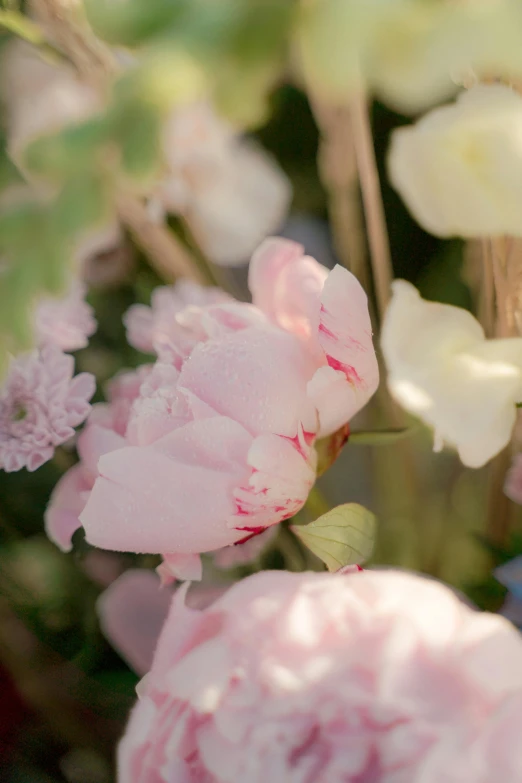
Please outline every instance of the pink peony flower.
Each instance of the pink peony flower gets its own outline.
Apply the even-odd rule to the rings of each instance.
[[[293,783],[443,783],[519,783],[521,770],[518,734],[522,688],[522,638],[504,618],[471,610],[442,584],[406,573],[369,571],[350,575],[306,573],[264,572],[237,583],[203,612],[186,608],[181,589],[176,595],[156,649],[151,671],[138,687],[139,699],[119,748],[119,783],[264,783],[269,780]]]
[[[75,351],[84,347],[88,344],[88,339],[97,329],[92,307],[84,299],[86,291],[84,285],[77,280],[71,287],[66,296],[60,298],[54,297],[45,297],[38,302],[35,312],[34,323],[36,342],[40,345],[54,344],[63,351]]]
[[[42,349],[25,354],[12,361],[0,393],[0,467],[8,473],[25,467],[32,472],[53,456],[54,449],[74,435],[74,428],[84,421],[90,410],[89,401],[95,391],[95,379],[90,373],[82,373],[73,378],[74,359],[52,346],[47,346]]]
[[[105,455],[98,463],[99,476],[81,517],[88,541],[103,548],[167,554],[211,551],[243,539],[292,515],[302,506],[315,479],[315,453],[311,445],[317,430],[317,414],[306,394],[306,380],[314,370],[305,351],[297,339],[267,324],[256,326],[244,319],[239,330],[221,325],[232,314],[222,305],[205,313],[210,331],[222,331],[221,338],[198,343],[179,371],[173,366],[159,363],[143,385],[127,430],[128,447]],[[229,323],[238,326],[235,312]]]
[[[312,259],[302,259],[302,248],[293,242],[272,240],[255,255],[251,285],[263,308],[236,302],[218,291],[186,285],[160,289],[152,307],[133,307],[126,318],[131,341],[143,349],[155,348],[160,357],[156,364],[127,380],[109,404],[109,420],[100,424],[125,439],[118,446],[114,437],[97,452],[98,462],[82,473],[82,499],[71,506],[67,475],[56,490],[47,518],[49,534],[62,546],[70,546],[70,523],[80,517],[88,542],[106,549],[163,554],[162,578],[198,578],[202,571],[197,555],[244,542],[301,509],[315,480],[316,454],[313,445],[316,438],[347,422],[377,388],[378,376],[365,295],[354,276],[339,267],[329,274]],[[282,293],[271,303],[268,287],[270,278],[276,288],[278,274],[287,280],[290,266],[293,285],[286,301]],[[55,524],[57,510],[69,514],[66,527]],[[284,323],[280,314],[285,300],[289,317]],[[122,410],[121,422],[115,420],[117,408]]]
[[[125,433],[126,447],[103,455],[98,464],[99,476],[80,518],[90,543],[108,549],[163,554],[172,574],[195,577],[197,568],[192,555],[236,544],[295,514],[303,505],[314,482],[316,465],[315,439],[346,423],[374,392],[379,380],[365,293],[355,278],[339,266],[329,273],[312,259],[302,258],[302,247],[286,240],[270,240],[258,252],[252,261],[251,287],[260,307],[239,303],[207,289],[163,289],[152,309],[141,307],[130,312],[127,321],[135,345],[155,347],[161,357],[143,383]],[[270,287],[279,290],[273,301],[270,297]],[[181,297],[192,304],[182,309]]]

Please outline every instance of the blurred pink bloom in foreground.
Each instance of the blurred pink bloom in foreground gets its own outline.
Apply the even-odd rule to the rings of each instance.
[[[88,373],[82,373],[73,378],[74,359],[50,345],[37,351],[30,352],[12,360],[0,393],[0,467],[9,473],[25,467],[32,472],[52,457],[55,447],[65,442],[74,435],[74,428],[83,422],[91,409],[89,401],[95,390],[95,378]]]
[[[504,618],[474,611],[459,601],[451,590],[434,581],[403,573],[390,571],[334,575],[311,573],[264,572],[237,583],[202,612],[185,607],[182,588],[176,595],[155,652],[151,671],[138,687],[139,699],[119,748],[119,783],[267,783],[495,783],[520,783],[522,771],[518,732],[522,710],[522,638]]]
[[[131,342],[145,350],[155,349],[160,359],[146,372],[131,408],[127,406],[118,434],[126,439],[121,448],[99,448],[92,493],[81,500],[85,507],[79,516],[89,542],[106,549],[163,554],[165,559],[164,577],[199,578],[201,568],[197,555],[244,541],[296,513],[302,507],[315,480],[316,458],[313,442],[346,423],[368,401],[379,381],[365,293],[355,278],[340,266],[329,272],[312,259],[304,257],[301,245],[285,240],[267,240],[252,259],[250,283],[256,306],[236,302],[218,291],[187,285],[160,289],[151,307],[134,306],[125,318]],[[54,541],[64,540],[50,522],[59,499],[55,494],[48,515],[48,530]]]
[[[85,286],[76,280],[71,286],[69,291],[64,297],[45,297],[38,302],[35,312],[34,324],[37,342],[40,345],[52,344],[64,351],[75,351],[87,346],[89,337],[96,331],[96,321],[93,314],[93,309],[84,299],[86,291]]]

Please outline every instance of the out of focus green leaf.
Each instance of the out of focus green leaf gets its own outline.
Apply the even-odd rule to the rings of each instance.
[[[349,440],[350,444],[355,445],[388,445],[412,435],[414,431],[413,427],[391,429],[383,430],[354,431],[350,433]]]
[[[350,565],[360,564],[368,560],[373,551],[376,531],[376,519],[373,513],[359,504],[350,503],[341,505],[327,512],[313,522],[306,525],[291,526],[291,530],[311,551],[325,563],[329,571],[334,572],[345,566]]]
[[[39,45],[45,43],[45,38],[39,26],[37,25],[27,17],[15,11],[4,9],[0,9],[0,26],[19,37],[34,45]]]
[[[101,147],[106,146],[110,139],[108,126],[102,117],[96,117],[81,123],[68,126],[57,133],[40,137],[31,143],[25,151],[24,158],[25,165],[34,174],[59,180],[92,170],[95,157],[99,152]]]
[[[127,0],[123,3],[115,3],[104,0],[85,0],[85,9],[90,23],[96,33],[102,38],[110,43],[132,47],[143,43],[152,37],[163,34],[166,28],[181,23],[184,17],[189,11],[192,0]]]

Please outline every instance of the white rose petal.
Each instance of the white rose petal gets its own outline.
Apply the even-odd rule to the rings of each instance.
[[[509,443],[516,416],[516,403],[522,400],[522,338],[486,340],[482,328],[470,313],[460,308],[424,300],[410,283],[399,280],[393,283],[393,296],[384,320],[381,343],[388,370],[388,385],[393,396],[402,406],[434,429],[436,444],[446,443],[456,448],[463,463],[470,467],[481,467]]]
[[[415,125],[394,131],[388,160],[390,179],[419,223],[431,233],[441,236],[481,237],[508,234],[522,237],[522,97],[508,87],[501,85],[478,85],[461,94],[455,103],[430,112]]]

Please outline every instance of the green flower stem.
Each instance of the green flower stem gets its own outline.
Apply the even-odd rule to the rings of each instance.
[[[303,553],[300,545],[297,539],[291,531],[284,525],[280,525],[278,534],[275,546],[283,556],[287,570],[295,572],[301,572],[307,569],[307,561]]]
[[[304,507],[306,510],[314,520],[331,510],[331,505],[327,500],[319,488],[315,485],[310,492]]]

